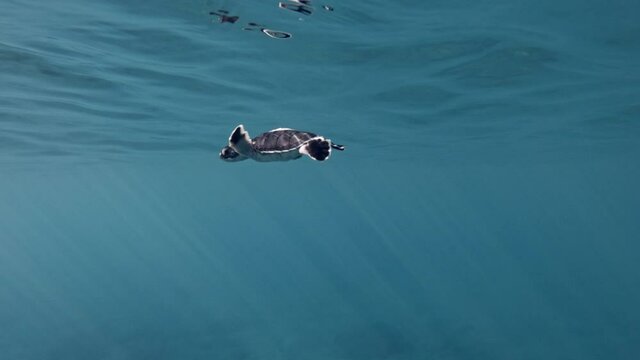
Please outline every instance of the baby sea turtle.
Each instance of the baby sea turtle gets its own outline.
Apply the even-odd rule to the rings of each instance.
[[[286,161],[299,158],[303,155],[307,155],[314,160],[321,161],[327,160],[331,154],[331,150],[334,149],[342,151],[345,147],[337,144],[333,144],[331,140],[317,135],[313,133],[286,128],[278,128],[262,134],[252,139],[242,125],[238,125],[233,131],[230,136],[228,145],[223,148],[220,153],[220,158],[226,161],[233,162],[245,160],[250,158],[260,162],[281,161]]]

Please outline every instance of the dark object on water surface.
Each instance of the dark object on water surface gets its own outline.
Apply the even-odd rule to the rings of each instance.
[[[243,30],[253,31],[254,30],[258,30],[268,36],[272,38],[281,39],[287,39],[292,37],[292,34],[286,32],[275,30],[269,29],[262,25],[250,21],[246,27],[243,27]],[[239,16],[229,16],[229,11],[220,9],[222,10],[208,12],[211,15],[218,16],[218,23],[229,23],[234,24],[239,20]]]
[[[278,128],[262,134],[252,139],[242,125],[238,125],[231,134],[227,146],[223,147],[219,155],[222,160],[230,162],[235,162],[245,160],[250,158],[256,161],[262,162],[283,161],[294,160],[306,155],[314,160],[321,161],[325,161],[330,157],[332,149],[342,151],[346,148],[342,145],[334,144],[331,140],[313,133],[286,128]]]
[[[286,9],[303,14],[304,15],[311,15],[313,12],[313,8],[310,7],[305,5],[305,3],[302,3],[303,5],[294,4],[282,2],[280,2],[279,5],[280,8]]]
[[[311,15],[314,10],[311,0],[289,0],[285,2],[279,2],[278,6],[281,8],[286,9],[306,15]],[[250,22],[242,29],[249,31],[259,31],[272,38],[279,39],[287,39],[292,37],[292,34],[287,32],[270,29],[263,25],[254,22]],[[208,12],[211,15],[218,16],[218,23],[229,23],[234,24],[239,20],[239,16],[231,16],[227,10],[220,9],[220,10]],[[333,11],[332,7],[328,5],[322,5],[322,8],[328,11]]]
[[[311,15],[314,10],[313,5],[311,0],[289,0],[286,2],[279,2],[278,6],[283,9],[287,9],[292,11],[301,13],[305,15]],[[334,11],[334,8],[332,6],[324,4],[325,5],[321,5],[322,9],[329,11]]]
[[[218,12],[216,12],[212,11],[208,14],[218,16],[218,19],[220,23],[230,23],[232,24],[236,22],[240,18],[237,16],[228,16],[229,12],[225,10],[218,10]]]

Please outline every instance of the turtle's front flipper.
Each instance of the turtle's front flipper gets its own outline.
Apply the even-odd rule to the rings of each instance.
[[[310,156],[313,160],[322,161],[327,160],[331,154],[331,141],[327,140],[322,137],[318,137],[308,141],[307,143],[300,148],[299,153]]]
[[[244,156],[248,156],[252,153],[253,149],[251,145],[251,139],[248,133],[244,129],[243,125],[238,125],[234,130],[229,138],[229,146],[238,153]]]

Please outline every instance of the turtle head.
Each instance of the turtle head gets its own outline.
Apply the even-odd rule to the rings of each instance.
[[[228,162],[232,162],[241,161],[247,159],[247,157],[242,155],[235,151],[232,147],[228,146],[224,146],[221,151],[219,155],[221,159]]]

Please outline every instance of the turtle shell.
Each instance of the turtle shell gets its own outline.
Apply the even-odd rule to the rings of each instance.
[[[313,133],[289,129],[277,129],[262,134],[256,137],[252,140],[252,144],[255,150],[259,152],[286,152],[297,148],[309,140],[318,136]]]

